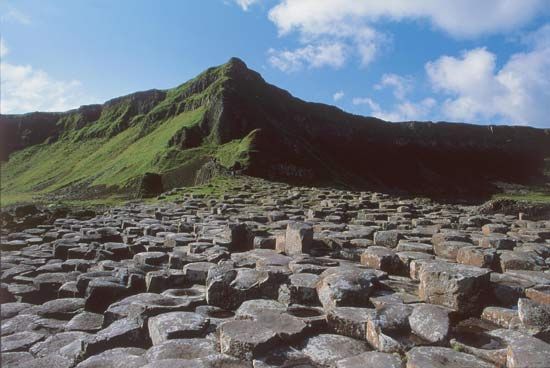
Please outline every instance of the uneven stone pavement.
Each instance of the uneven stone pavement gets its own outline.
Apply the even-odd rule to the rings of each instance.
[[[242,181],[222,197],[180,193],[182,199],[154,204],[134,203],[112,208],[97,216],[59,217],[54,220],[32,206],[18,207],[1,231],[1,367],[118,367],[334,367],[419,368],[442,367],[550,367],[550,220],[536,221],[509,215],[479,215],[474,207],[438,204],[424,199],[402,199],[378,193],[296,187],[252,179]]]

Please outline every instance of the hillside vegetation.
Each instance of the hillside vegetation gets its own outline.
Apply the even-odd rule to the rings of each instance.
[[[183,175],[180,182],[192,185],[196,169],[209,160],[216,160],[222,166],[227,168],[247,166],[249,152],[254,134],[226,142],[220,142],[212,131],[193,142],[193,130],[200,131],[207,118],[206,113],[220,96],[227,74],[228,64],[220,67],[210,69],[196,78],[176,88],[166,91],[149,91],[123,97],[108,102],[103,106],[97,120],[87,122],[82,109],[69,112],[61,116],[56,122],[56,132],[42,143],[30,146],[11,154],[8,161],[2,163],[1,177],[2,205],[52,196],[69,199],[120,196],[131,198],[137,194],[142,176],[146,173],[165,174],[188,167],[192,168],[188,176]]]
[[[544,174],[546,158],[550,157],[550,130],[516,126],[488,126],[440,122],[412,122],[390,123],[379,119],[349,114],[333,106],[305,102],[268,83],[239,59],[233,58],[226,64],[208,69],[195,78],[173,89],[143,91],[111,100],[102,105],[91,105],[63,113],[36,113],[0,116],[0,145],[2,205],[31,200],[47,201],[54,199],[72,200],[129,199],[155,196],[172,188],[196,186],[222,174],[241,173],[270,180],[310,186],[327,186],[459,200],[483,200],[502,192],[502,188],[522,188],[537,198],[544,197],[550,181]]]

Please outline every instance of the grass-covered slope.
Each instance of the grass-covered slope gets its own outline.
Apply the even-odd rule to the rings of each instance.
[[[246,166],[253,134],[223,143],[209,130],[214,113],[228,76],[229,63],[217,68],[211,68],[196,78],[176,88],[166,91],[147,91],[115,99],[99,107],[100,111],[91,122],[82,108],[60,115],[48,137],[42,142],[12,153],[8,161],[2,163],[1,172],[2,205],[46,197],[54,195],[58,198],[77,199],[119,196],[131,198],[138,194],[141,179],[146,172],[170,176],[170,186],[176,186],[180,183],[193,184],[195,172],[208,160],[216,160],[226,168]]]
[[[453,123],[412,122],[390,123],[375,118],[352,115],[332,106],[305,102],[270,84],[238,59],[231,59],[228,63],[208,70],[188,82],[169,90],[150,90],[114,99],[102,105],[85,106],[65,113],[36,113],[0,117],[0,149],[2,204],[25,200],[55,198],[74,199],[98,199],[118,196],[129,198],[204,182],[228,168],[253,176],[305,185],[336,185],[354,189],[388,191],[454,199],[486,199],[498,192],[500,183],[537,189],[535,193],[545,195],[550,179],[543,175],[544,157],[550,157],[550,130],[510,126],[487,126]]]

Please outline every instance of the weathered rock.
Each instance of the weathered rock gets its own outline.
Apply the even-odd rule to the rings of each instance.
[[[548,362],[550,362],[550,345],[536,338],[528,336],[523,336],[511,339],[508,346],[507,355],[507,368],[539,368],[548,367]]]
[[[109,349],[120,347],[142,347],[147,344],[144,335],[143,320],[126,318],[115,321],[105,328],[96,333],[93,338],[84,342],[84,355],[87,357],[103,352]]]
[[[98,314],[85,311],[81,313],[75,315],[67,324],[65,328],[68,331],[73,331],[96,332],[102,329],[103,323],[104,318],[102,314]]]
[[[414,345],[414,342],[400,337],[406,337],[410,335],[409,317],[412,313],[413,307],[408,305],[400,304],[389,304],[377,310],[373,315],[369,316],[366,328],[366,338],[370,345],[382,352],[391,353],[402,353],[412,346],[408,345]]]
[[[348,358],[341,360],[336,363],[336,368],[362,368],[366,367],[379,368],[402,368],[402,362],[398,355],[372,351],[374,352],[367,352]]]
[[[26,351],[32,346],[36,343],[45,338],[44,334],[28,331],[22,331],[24,332],[19,332],[6,336],[1,336],[1,344],[0,348],[2,353],[7,352]]]
[[[442,305],[456,310],[464,314],[474,314],[480,311],[483,307],[483,302],[482,297],[489,289],[490,274],[487,270],[472,266],[460,265],[437,261],[430,261],[422,264],[419,274],[420,283],[419,288],[419,294],[422,299],[429,303]]]
[[[542,285],[538,286],[535,286],[531,288],[526,289],[525,292],[526,297],[538,303],[545,304],[550,304],[550,285]]]
[[[390,273],[391,274],[399,274],[403,273],[405,267],[403,263],[399,257],[395,252],[390,249],[380,246],[371,246],[361,254],[361,264],[362,264],[368,267]]]
[[[1,359],[2,367],[7,368],[16,368],[20,367],[23,363],[35,359],[30,353],[26,352],[10,352],[8,353],[1,353]]]
[[[208,319],[196,313],[186,312],[173,312],[163,314],[150,318],[148,321],[149,334],[153,345],[157,345],[168,340],[174,339],[200,337],[204,334],[209,323]]]
[[[89,282],[86,291],[85,310],[98,313],[103,313],[109,305],[121,299],[129,294],[130,290],[127,289],[125,285],[118,283],[97,279]]]
[[[398,231],[394,230],[389,230],[387,231],[378,231],[374,233],[374,244],[382,247],[393,248],[397,247],[398,243],[404,236]]]
[[[215,343],[211,340],[198,338],[190,338],[188,339],[174,339],[165,341],[148,349],[145,355],[147,361],[152,362],[164,359],[195,359],[217,354]]]
[[[145,349],[137,348],[114,348],[88,358],[77,365],[78,368],[138,368],[147,364],[147,360],[144,356]]]
[[[500,254],[500,265],[503,272],[506,272],[510,270],[536,270],[534,271],[542,270],[545,264],[544,259],[536,254],[535,252],[509,251],[505,251]]]
[[[249,300],[242,303],[235,313],[236,317],[240,319],[255,319],[260,314],[265,311],[276,311],[282,313],[286,311],[286,307],[285,305],[274,300],[262,299],[257,299],[253,300]]]
[[[515,329],[519,327],[521,323],[518,314],[517,310],[507,308],[499,307],[486,307],[483,311],[481,317],[482,319],[493,323],[504,328],[510,328]]]
[[[305,223],[295,222],[289,222],[286,231],[285,241],[285,245],[284,249],[286,254],[291,255],[305,253],[309,253],[312,245],[313,239],[313,228],[309,225]]]
[[[282,284],[279,290],[278,300],[285,304],[318,305],[320,304],[317,294],[316,285],[319,280],[319,276],[314,274],[304,273],[297,273],[299,274],[294,274],[289,277],[289,284]]]
[[[518,315],[521,323],[527,327],[530,327],[540,331],[550,331],[550,305],[544,304],[540,304],[528,299],[524,298],[520,298],[518,301]]]
[[[186,281],[192,284],[198,284],[205,285],[208,275],[209,269],[217,265],[210,262],[196,262],[185,265],[183,268],[183,271],[186,278]]]
[[[367,306],[368,298],[373,291],[378,281],[378,274],[372,270],[357,268],[334,268],[324,272],[317,284],[317,291],[320,301],[326,311],[338,306],[355,306],[362,307]]]
[[[443,307],[428,304],[415,306],[412,313],[409,317],[409,323],[412,331],[420,337],[434,344],[440,344],[445,342],[449,336],[451,327],[449,315],[449,310]]]
[[[462,248],[471,246],[471,243],[467,242],[457,241],[445,241],[439,242],[434,244],[434,252],[438,257],[445,258],[451,260],[456,261],[459,252]]]
[[[262,354],[271,349],[279,343],[277,333],[269,328],[250,320],[237,320],[227,322],[221,325],[218,329],[220,349],[222,353],[231,355],[244,360],[249,360]]]
[[[456,258],[457,262],[462,264],[474,266],[484,268],[490,268],[494,267],[496,258],[496,251],[492,249],[487,249],[479,247],[471,246],[466,246],[459,249]]]
[[[495,367],[491,364],[487,363],[482,360],[475,357],[475,356],[455,351],[453,349],[441,347],[415,347],[407,353],[407,368],[490,368]]]
[[[351,307],[335,307],[327,313],[327,319],[328,325],[335,333],[361,340],[366,340],[366,331],[367,321],[376,313],[375,309]]]
[[[63,333],[54,334],[43,341],[37,343],[28,350],[36,357],[44,357],[53,354],[61,355],[72,360],[76,360],[79,356],[81,352],[81,347],[83,342],[91,337],[91,335],[83,332],[61,332]],[[68,346],[72,344],[75,348]]]
[[[323,334],[306,339],[302,352],[312,360],[313,362],[322,366],[333,366],[340,360],[351,357],[356,356],[369,350],[369,349],[364,341],[357,340],[344,336],[329,334]]]
[[[26,303],[14,302],[10,302],[12,303],[6,303],[0,304],[0,318],[3,320],[10,318],[29,308],[33,306],[32,304]]]

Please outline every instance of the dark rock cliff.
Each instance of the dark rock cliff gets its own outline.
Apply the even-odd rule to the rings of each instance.
[[[283,90],[265,82],[258,73],[249,69],[241,60],[234,58],[220,67],[209,69],[198,77],[173,90],[167,91],[150,90],[114,99],[102,105],[84,106],[66,113],[36,113],[0,116],[1,158],[5,161],[11,152],[54,139],[68,129],[87,129],[82,136],[84,145],[86,134],[109,136],[119,133],[138,120],[142,122],[145,134],[163,119],[201,106],[206,110],[199,124],[182,128],[170,140],[169,147],[184,150],[207,144],[224,144],[244,137],[257,129],[245,172],[251,175],[294,183],[313,185],[339,185],[359,189],[377,189],[420,194],[462,197],[487,196],[495,191],[494,182],[527,183],[542,179],[542,168],[545,157],[550,157],[550,130],[513,126],[483,126],[455,123],[410,122],[392,123],[373,118],[350,114],[332,106],[302,101]]]

